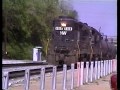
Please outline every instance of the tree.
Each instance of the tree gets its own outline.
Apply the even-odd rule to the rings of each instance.
[[[61,13],[60,0],[3,0],[3,13],[2,18],[3,16],[3,32],[4,36],[3,43],[7,41],[7,45],[3,44],[7,49],[9,58],[20,59],[32,59],[32,48],[36,46],[42,46],[43,48],[43,53],[45,57],[47,54],[47,52],[49,40],[51,37],[50,33],[52,30],[52,21],[57,17],[63,15],[68,15],[73,17],[77,17],[77,12],[73,10],[68,6],[67,1],[66,4],[62,5],[64,8],[62,9],[63,13],[62,11]],[[69,13],[66,12],[69,11]]]

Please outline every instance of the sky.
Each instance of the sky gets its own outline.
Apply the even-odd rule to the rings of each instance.
[[[117,0],[70,0],[71,3],[74,9],[78,12],[79,20],[82,22],[86,23],[90,26],[94,27],[95,29],[99,30],[100,26],[101,28],[100,32],[105,34],[103,35],[112,36],[117,36]]]

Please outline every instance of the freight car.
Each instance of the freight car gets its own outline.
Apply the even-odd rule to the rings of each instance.
[[[114,59],[116,55],[116,49],[113,43],[111,42],[110,44],[108,41],[107,36],[104,36],[94,28],[90,26],[89,27],[87,23],[80,22],[77,20],[73,18],[66,16],[60,16],[54,20],[53,23],[53,30],[51,33],[51,39],[49,45],[47,59],[49,63],[56,65],[61,65],[65,64],[70,65],[71,63],[75,63],[79,61],[88,61],[103,60]]]

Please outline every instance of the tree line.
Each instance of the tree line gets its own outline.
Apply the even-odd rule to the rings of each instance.
[[[51,38],[50,32],[52,31],[52,21],[57,17],[63,15],[70,16],[77,19],[78,17],[77,13],[72,7],[72,6],[69,1],[63,0],[3,0],[2,3],[2,16],[3,20],[2,32],[3,36],[2,41],[2,50],[3,58],[16,59],[32,59],[32,49],[36,46],[41,46],[43,47],[42,51],[44,58],[46,55],[47,43],[49,38]]]

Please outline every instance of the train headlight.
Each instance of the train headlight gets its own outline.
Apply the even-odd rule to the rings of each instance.
[[[64,22],[62,22],[61,25],[62,27],[66,27],[66,23]]]

